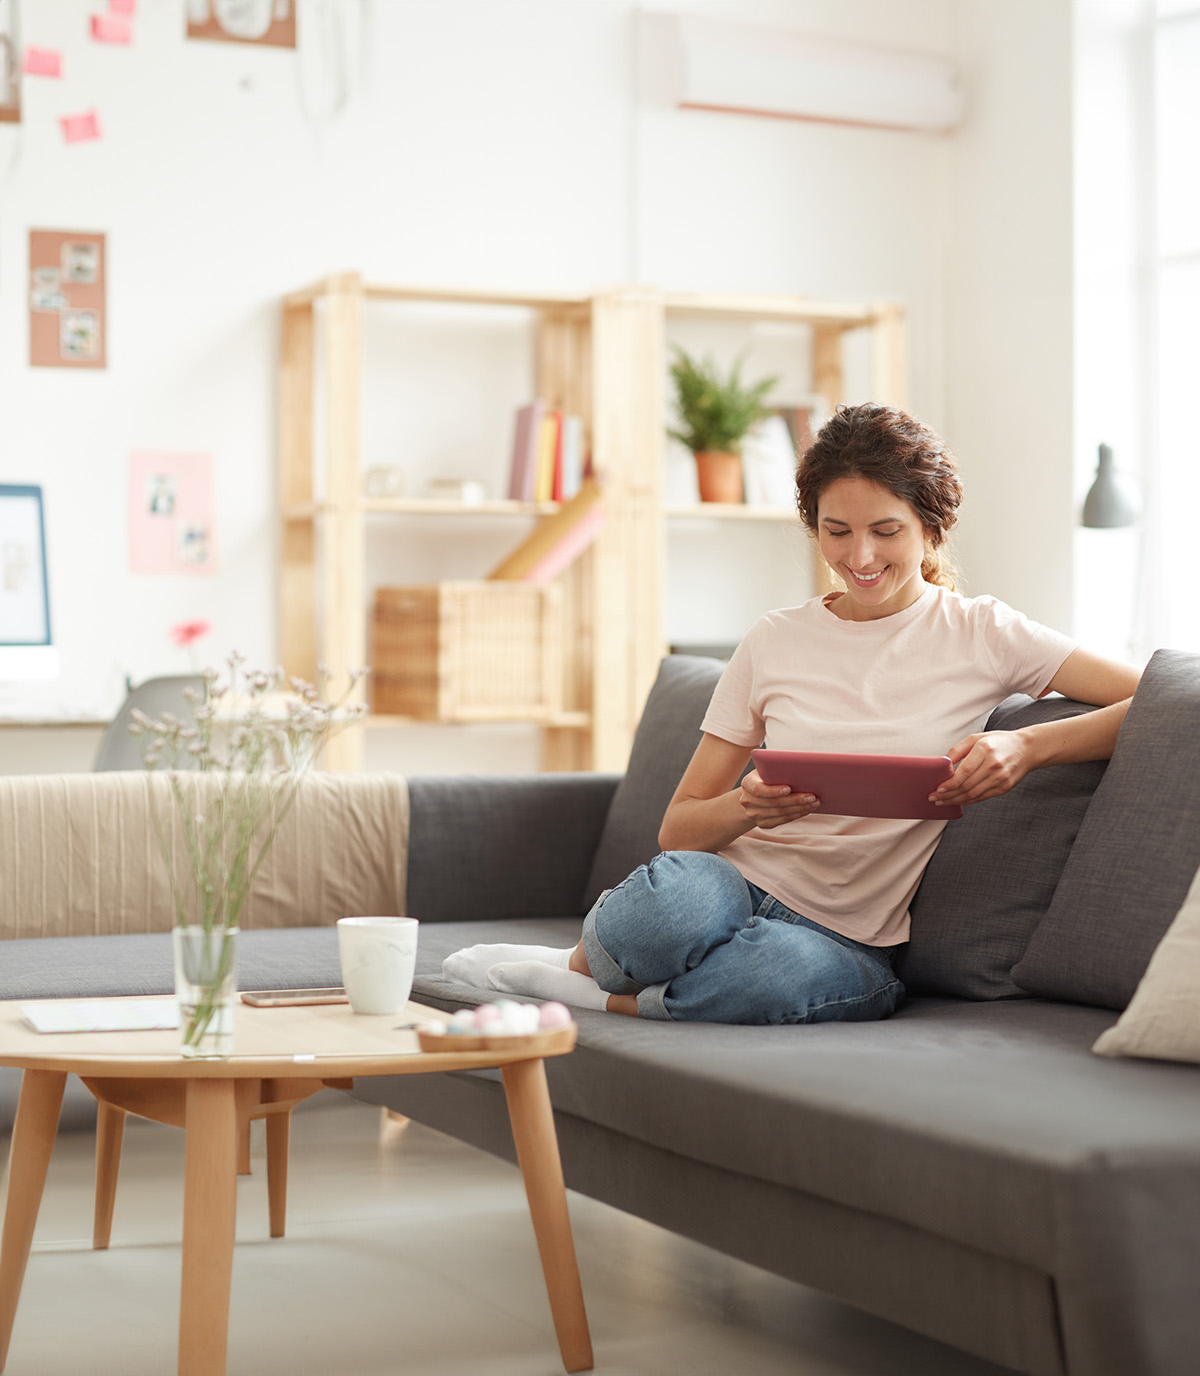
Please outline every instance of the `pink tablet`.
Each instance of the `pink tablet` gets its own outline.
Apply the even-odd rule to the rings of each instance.
[[[962,806],[938,806],[928,801],[929,795],[954,772],[949,758],[942,756],[897,756],[870,754],[805,752],[759,749],[752,751],[755,767],[764,782],[773,785],[787,784],[793,792],[812,793],[821,800],[820,813],[875,818],[952,820],[962,817]]]

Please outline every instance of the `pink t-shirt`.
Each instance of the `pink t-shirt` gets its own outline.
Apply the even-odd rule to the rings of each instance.
[[[917,601],[897,614],[866,622],[840,620],[819,598],[762,616],[738,647],[716,688],[702,730],[738,745],[793,750],[938,755],[983,726],[994,707],[1013,692],[1041,696],[1076,644],[1069,637],[1032,621],[992,597],[969,598],[929,584]],[[745,877],[800,914],[864,944],[890,946],[908,939],[910,901],[946,822],[824,816],[819,812],[772,830],[754,828],[721,851]]]

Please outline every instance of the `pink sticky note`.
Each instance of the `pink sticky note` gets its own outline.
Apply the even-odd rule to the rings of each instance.
[[[92,38],[99,42],[123,44],[131,43],[133,36],[133,28],[131,19],[122,14],[112,13],[113,14],[92,15],[90,21]]]
[[[30,46],[25,49],[22,70],[24,74],[51,77],[61,77],[61,56],[58,51]]]
[[[69,143],[97,139],[101,137],[96,112],[92,110],[78,115],[60,117],[60,122],[65,140]]]
[[[120,15],[132,17],[135,13],[136,9],[136,0],[108,0],[108,8],[110,13]]]

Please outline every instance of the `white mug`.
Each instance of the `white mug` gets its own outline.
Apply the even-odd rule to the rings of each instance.
[[[397,1013],[405,1006],[410,994],[414,975],[419,921],[411,917],[371,916],[351,916],[337,921],[340,962],[343,982],[354,1013],[376,1015]]]

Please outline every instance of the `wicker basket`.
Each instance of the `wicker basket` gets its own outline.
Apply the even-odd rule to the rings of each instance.
[[[488,581],[377,589],[373,612],[373,664],[371,677],[374,712],[447,722],[506,720],[548,721],[561,711],[563,690],[562,595],[558,584],[536,585],[520,582]]]

